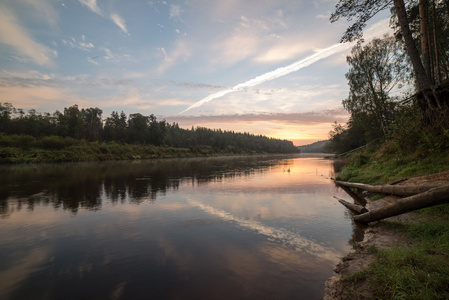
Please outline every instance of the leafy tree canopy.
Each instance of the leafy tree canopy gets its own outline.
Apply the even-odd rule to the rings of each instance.
[[[346,31],[343,35],[340,41],[343,42],[349,42],[361,38],[363,29],[366,27],[366,23],[374,16],[378,13],[386,8],[392,4],[392,0],[382,0],[378,1],[374,0],[341,0],[337,3],[335,12],[331,14],[330,21],[335,22],[344,17],[348,21],[356,20],[352,25],[348,27]]]

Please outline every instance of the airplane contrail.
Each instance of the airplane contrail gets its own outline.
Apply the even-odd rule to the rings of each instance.
[[[303,59],[301,59],[287,66],[279,68],[256,77],[243,83],[238,84],[233,87],[210,95],[197,102],[178,114],[179,115],[186,112],[191,109],[202,105],[213,100],[224,96],[230,93],[242,90],[245,88],[255,86],[260,84],[280,77],[299,70],[312,64],[320,60],[328,57],[332,55],[346,50],[352,48],[355,43],[338,43],[315,53]],[[384,19],[380,20],[374,24],[364,32],[365,40],[366,41],[370,40],[378,36],[388,33],[393,33],[389,25],[389,18]]]
[[[346,43],[344,44],[338,43],[331,46],[313,54],[303,59],[297,61],[287,66],[278,68],[274,70],[261,75],[247,81],[234,86],[234,87],[212,94],[195,103],[189,107],[185,110],[179,113],[178,115],[182,114],[193,108],[198,107],[217,98],[222,97],[229,93],[239,91],[245,89],[243,88],[252,87],[260,84],[280,77],[299,70],[312,64],[320,60],[347,49],[352,47],[354,43]]]

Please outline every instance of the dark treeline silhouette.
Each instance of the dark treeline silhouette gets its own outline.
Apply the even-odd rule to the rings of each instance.
[[[14,146],[22,146],[27,144],[27,139],[41,140],[40,146],[44,148],[58,148],[58,144],[62,143],[58,137],[75,139],[90,142],[105,142],[109,141],[119,143],[161,146],[192,149],[199,147],[207,146],[219,151],[235,152],[244,151],[251,151],[259,153],[293,153],[298,151],[291,141],[277,139],[246,133],[238,133],[231,131],[213,130],[200,127],[189,129],[180,128],[177,123],[169,124],[165,120],[159,121],[153,114],[146,116],[139,113],[133,113],[128,116],[123,112],[113,111],[109,117],[102,119],[102,110],[98,108],[79,108],[76,104],[64,109],[63,112],[57,111],[52,114],[48,113],[39,113],[33,109],[26,112],[22,109],[15,108],[10,102],[0,103],[0,132],[4,135],[19,135],[23,144]],[[3,144],[7,143],[3,138]]]
[[[195,185],[221,181],[225,179],[251,175],[255,172],[266,172],[271,166],[288,164],[284,156],[269,155],[248,157],[236,156],[203,159],[199,158],[180,160],[151,160],[127,162],[119,162],[115,161],[59,164],[29,165],[0,165],[0,177],[4,186],[9,188],[0,189],[0,218],[5,218],[22,209],[33,210],[35,206],[44,204],[76,213],[81,209],[100,210],[105,200],[118,204],[128,201],[137,204],[147,201],[155,202],[158,196],[163,195],[170,190],[177,190],[181,183]]]

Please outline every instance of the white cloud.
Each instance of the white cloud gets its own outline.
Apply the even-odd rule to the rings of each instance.
[[[296,58],[301,54],[310,49],[309,45],[302,42],[289,39],[285,40],[285,39],[281,42],[277,43],[270,47],[265,51],[261,51],[261,54],[254,58],[254,61],[259,62],[267,63],[278,62],[289,60]]]
[[[349,43],[343,44],[337,43],[325,49],[323,49],[307,57],[297,61],[284,67],[281,67],[269,72],[267,72],[252,79],[245,81],[230,88],[212,94],[193,104],[185,110],[180,113],[181,114],[193,108],[196,108],[215,99],[223,97],[228,94],[241,91],[247,88],[253,87],[289,74],[297,71],[325,58],[348,49],[353,45]]]
[[[90,10],[100,16],[105,16],[105,15],[98,5],[96,0],[79,0],[80,3],[85,6]],[[122,30],[125,34],[130,35],[128,31],[124,20],[119,15],[115,13],[111,13],[109,17],[114,23],[116,25]]]
[[[20,54],[30,59],[36,64],[49,66],[53,64],[52,57],[56,57],[56,52],[45,46],[35,41],[22,26],[12,11],[2,5],[0,8],[0,43],[8,45],[12,47]]]
[[[166,62],[170,62],[171,60],[166,51],[165,48],[162,47],[158,49],[163,53],[164,57],[164,61]]]
[[[119,63],[125,61],[127,61],[136,62],[135,58],[128,54],[118,54],[113,52],[108,48],[102,48],[105,53],[105,54],[103,57],[103,59],[109,62]]]
[[[297,57],[299,51],[294,47],[304,48],[304,41],[301,46],[297,33],[291,33],[293,24],[291,18],[285,15],[284,11],[279,9],[267,9],[274,8],[272,4],[260,4],[255,11],[250,10],[246,11],[244,15],[235,16],[234,13],[238,13],[235,6],[245,7],[236,3],[228,5],[225,5],[224,12],[216,12],[219,22],[211,17],[210,23],[215,25],[204,33],[210,41],[206,46],[213,55],[210,59],[211,64],[230,66],[231,65],[249,58],[256,62],[276,62]],[[260,17],[260,13],[255,13],[262,10],[264,17]],[[285,52],[285,46],[293,45]],[[225,13],[228,8],[232,12]],[[215,4],[219,7],[224,7],[220,4]],[[211,37],[210,32],[215,32]],[[273,51],[269,52],[272,47]]]
[[[88,58],[88,62],[89,62],[95,65],[99,65],[99,62],[94,59],[96,58],[90,57]]]
[[[332,109],[316,110],[315,111],[299,113],[263,113],[233,114],[228,114],[205,116],[187,116],[165,117],[166,120],[170,122],[178,122],[181,124],[199,124],[206,123],[210,124],[219,123],[240,123],[263,122],[281,122],[285,124],[310,126],[322,123],[331,123],[335,121],[340,122],[346,122],[349,114],[343,108],[336,108]]]
[[[163,56],[163,57],[164,62],[158,66],[158,73],[162,73],[166,71],[166,70],[174,65],[177,61],[182,60],[186,60],[191,56],[191,52],[190,45],[184,40],[178,40],[175,44],[173,49],[169,51],[166,50],[168,49],[162,48],[158,48],[158,50]]]
[[[315,19],[316,18],[317,19],[321,19],[328,20],[329,19],[331,14],[330,13],[328,14],[320,14],[316,15]]]
[[[255,54],[258,50],[260,41],[256,36],[252,34],[248,34],[244,32],[237,32],[229,37],[219,42],[214,45],[215,50],[218,56],[212,59],[217,63],[222,64],[233,64],[237,62],[247,58]]]
[[[221,100],[208,104],[207,103],[194,114],[212,115],[223,114],[245,114],[277,112],[286,113],[299,111],[303,112],[318,111],[341,106],[341,101],[347,93],[346,86],[344,87],[329,85],[318,85],[314,86],[302,86],[295,89],[279,88],[249,88],[236,93],[231,93],[224,96]]]
[[[107,48],[103,48],[104,52],[105,50],[105,55],[103,57],[106,61],[113,62],[120,62],[120,61],[116,55],[112,53],[112,51],[111,50]]]
[[[98,6],[97,4],[97,0],[79,0],[79,2],[85,6],[93,12],[101,16],[103,15],[102,11],[101,10]]]
[[[116,14],[111,14],[110,17],[113,22],[122,30],[125,34],[130,35],[126,27],[125,21],[118,15]]]
[[[79,50],[87,51],[95,47],[93,43],[89,42],[86,41],[86,36],[84,35],[82,35],[82,41],[80,42],[77,41],[76,38],[73,37],[69,40],[67,40],[63,39],[62,42],[63,44],[71,47],[72,48],[81,49]]]
[[[174,5],[170,5],[170,18],[180,18],[182,11],[181,12],[181,7],[178,5],[176,5],[172,4]]]

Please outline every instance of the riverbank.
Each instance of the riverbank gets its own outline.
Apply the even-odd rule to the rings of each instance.
[[[352,251],[341,259],[340,263],[335,268],[335,275],[326,282],[324,299],[438,299],[449,298],[449,234],[449,204],[441,205],[401,215],[370,224],[365,230],[364,240],[356,245]],[[442,171],[432,174],[412,177],[399,183],[399,185],[444,184],[449,184],[449,171]],[[359,153],[356,162],[362,157],[366,159],[363,171],[354,167],[354,161],[343,171],[355,178],[360,178],[361,174],[365,172],[371,174],[371,183],[381,176],[373,174],[373,165],[380,164],[375,161],[375,156],[364,156]],[[378,200],[368,202],[367,208],[371,209],[382,206],[398,198],[391,196],[384,196],[380,198],[375,196]],[[402,167],[398,167],[395,172],[384,172],[383,177],[397,179],[397,173],[410,172],[410,166],[404,163]],[[434,165],[438,169],[444,168],[449,169],[446,153],[446,159]],[[374,168],[385,169],[388,164],[384,163],[382,167],[378,166]],[[415,174],[424,171],[415,169]],[[428,162],[437,157],[429,157]],[[431,166],[427,166],[424,170],[430,170]],[[423,161],[412,164],[417,165]]]
[[[50,143],[41,147],[0,147],[0,164],[34,163],[51,162],[70,162],[93,161],[120,160],[150,159],[163,158],[211,157],[216,156],[242,155],[265,154],[267,153],[241,149],[236,149],[232,147],[222,150],[205,145],[197,146],[190,148],[178,148],[165,146],[143,145],[121,144],[113,142],[89,142],[76,140],[72,140],[70,144]]]

